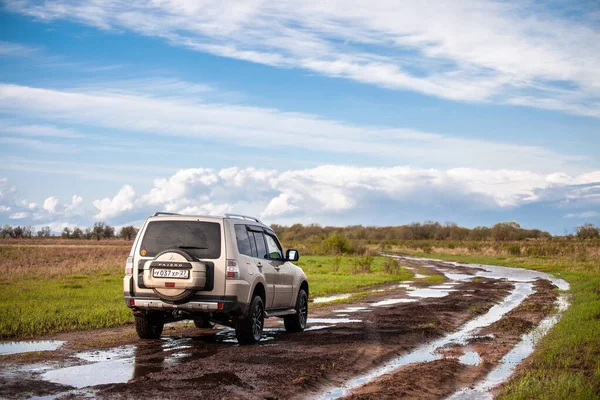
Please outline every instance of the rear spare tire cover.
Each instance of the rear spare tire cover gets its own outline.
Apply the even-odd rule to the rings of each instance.
[[[182,303],[188,301],[199,289],[162,288],[153,288],[153,291],[165,302],[173,304]],[[153,261],[178,261],[195,262],[197,261],[191,254],[184,250],[180,249],[166,249],[157,254]]]

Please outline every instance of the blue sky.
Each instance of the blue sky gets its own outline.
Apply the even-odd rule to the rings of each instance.
[[[389,225],[429,219],[475,226],[510,220],[562,234],[585,222],[600,224],[600,46],[600,9],[596,2],[495,2],[444,2],[435,7],[417,2],[370,1],[359,7],[347,7],[344,2],[277,2],[249,1],[234,5],[208,1],[62,1],[13,1],[1,3],[0,18],[0,223],[13,225],[88,226],[101,219],[113,225],[136,224],[156,210],[207,214],[238,212],[259,215],[268,222]]]

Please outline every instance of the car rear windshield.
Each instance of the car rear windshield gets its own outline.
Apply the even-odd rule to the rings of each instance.
[[[148,223],[140,248],[140,255],[148,257],[153,257],[162,251],[166,249],[176,248],[184,250],[196,257],[202,259],[216,259],[220,257],[221,251],[221,225],[213,222],[185,221],[155,221]]]

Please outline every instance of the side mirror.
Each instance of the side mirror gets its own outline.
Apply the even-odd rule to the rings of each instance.
[[[297,250],[289,249],[286,252],[286,260],[289,261],[298,261],[299,259],[299,254]]]

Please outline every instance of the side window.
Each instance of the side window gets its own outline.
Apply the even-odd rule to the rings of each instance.
[[[260,258],[267,259],[268,257],[267,250],[265,244],[264,237],[262,232],[258,232],[250,231],[249,233],[254,237],[256,245],[257,253],[257,257]]]
[[[283,256],[282,251],[274,237],[268,234],[265,235],[265,236],[267,244],[269,256],[270,259],[275,260],[283,260]]]
[[[235,231],[237,244],[239,253],[245,255],[250,256],[254,256],[252,250],[249,238],[247,229],[245,225],[235,225]]]

